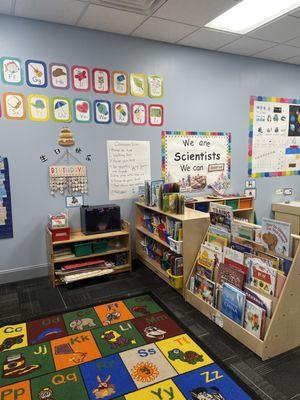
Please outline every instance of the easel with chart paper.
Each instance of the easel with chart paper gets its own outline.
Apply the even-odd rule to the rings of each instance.
[[[264,339],[259,339],[244,328],[223,314],[216,308],[211,306],[189,290],[190,280],[196,266],[196,259],[193,267],[190,272],[185,289],[185,299],[198,310],[221,327],[225,331],[262,358],[263,361],[293,349],[300,345],[300,321],[299,317],[300,303],[300,295],[299,291],[300,283],[300,236],[296,235],[292,235],[292,252],[293,262],[280,296],[275,302],[271,319],[267,323]],[[260,228],[260,225],[248,224],[251,227]]]

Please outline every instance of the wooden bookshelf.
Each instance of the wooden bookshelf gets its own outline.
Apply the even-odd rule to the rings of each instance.
[[[98,276],[100,277],[115,274],[127,271],[131,271],[132,266],[131,243],[130,223],[124,220],[122,222],[122,229],[118,231],[89,235],[84,235],[81,231],[77,230],[71,231],[70,239],[62,241],[52,241],[52,235],[47,225],[46,228],[46,239],[47,247],[48,265],[50,281],[54,287],[58,285],[65,284],[55,272],[58,266],[67,262],[78,261],[82,260],[82,261],[97,257],[103,257],[124,252],[128,253],[128,262],[124,265],[114,267],[111,273]],[[55,255],[55,249],[60,246],[66,246],[70,245],[70,248],[77,243],[91,242],[96,240],[107,239],[107,240],[120,237],[121,247],[109,248],[102,252],[76,257],[75,254],[62,256]],[[86,279],[94,279],[99,277],[97,276],[95,277],[89,277]],[[81,271],[84,272],[84,267]]]
[[[186,206],[192,209],[197,210],[204,212],[209,212],[209,206],[211,202],[223,204],[227,205],[232,206],[234,217],[240,219],[244,219],[251,223],[255,222],[254,221],[254,198],[250,196],[244,196],[215,198],[211,198],[206,196],[200,197],[193,197],[193,201],[186,200]]]
[[[185,286],[185,300],[207,317],[216,323],[221,328],[255,353],[264,361],[273,357],[300,346],[300,320],[299,316],[300,304],[300,295],[299,291],[300,283],[300,236],[292,235],[292,248],[293,262],[281,294],[279,298],[274,298],[273,312],[271,318],[267,320],[264,338],[260,339],[253,335],[247,330],[229,318],[216,308],[212,307],[189,290],[189,282],[194,270],[196,263],[196,259],[194,266],[191,270]],[[260,229],[260,225],[249,224],[249,225]]]
[[[141,220],[145,212],[149,212],[166,216],[172,219],[182,222],[183,234],[183,244],[182,253],[184,269],[183,270],[183,288],[184,288],[191,271],[196,256],[201,243],[203,240],[209,224],[209,214],[186,208],[184,214],[173,214],[164,212],[156,207],[145,206],[142,202],[137,202],[135,205],[135,231],[136,251],[137,257],[144,265],[150,269],[166,282],[171,285],[167,272],[161,268],[160,264],[146,254],[141,243],[146,236],[154,240],[161,245],[170,248],[168,244],[158,236],[152,233],[142,226]],[[183,294],[184,290],[179,290],[177,291]]]

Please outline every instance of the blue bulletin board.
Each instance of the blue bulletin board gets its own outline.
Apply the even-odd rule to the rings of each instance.
[[[0,156],[0,239],[9,238],[13,237],[12,213],[11,202],[10,186],[9,177],[9,170],[8,163],[8,159]]]

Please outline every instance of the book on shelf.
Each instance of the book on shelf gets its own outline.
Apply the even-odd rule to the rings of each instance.
[[[266,247],[265,245],[239,237],[233,237],[232,239],[232,243],[233,241],[236,247],[236,243],[237,244],[243,245],[246,251],[244,252],[249,252],[249,249],[251,249],[251,251],[250,252],[255,253],[258,251],[266,251]]]
[[[262,308],[255,304],[250,301],[246,300],[245,311],[245,317],[244,326],[246,330],[247,330],[259,339],[263,337],[264,333],[265,322],[266,316],[266,311]]]
[[[232,235],[235,236],[239,237],[252,241],[254,240],[254,228],[241,222],[237,221],[233,221],[232,226]]]
[[[229,318],[240,325],[244,325],[245,305],[246,297],[245,293],[240,290],[234,286],[225,282],[222,289],[221,312]]]
[[[163,180],[152,180],[150,184],[150,205],[155,207],[159,207],[160,201],[160,192],[161,194],[160,187],[162,187],[164,183],[164,181]]]
[[[200,251],[197,258],[197,263],[206,267],[212,270],[222,262],[223,262],[223,254],[222,250],[219,246],[215,246],[209,243],[205,242],[206,243],[201,244]]]
[[[272,220],[274,219],[262,218],[262,239],[269,251],[278,254],[285,256],[290,256],[291,236],[291,224],[282,221]]]
[[[241,290],[243,289],[245,281],[245,275],[243,271],[237,269],[237,268],[230,265],[224,264],[220,264],[216,269],[215,277],[215,281],[219,284],[221,285],[225,283],[229,283],[238,288]]]
[[[202,275],[196,274],[194,280],[195,278],[194,287],[194,293],[201,299],[210,305],[214,307],[215,305],[215,294],[216,284],[212,281],[203,277]]]
[[[231,243],[231,248],[241,253],[252,253],[252,247],[246,245],[238,242],[235,240],[240,238],[236,237],[233,237],[233,239]]]
[[[234,267],[234,268],[243,272],[245,277],[245,281],[248,281],[249,273],[249,265],[248,267],[246,263],[245,265],[245,254],[231,248],[224,248],[224,264]]]
[[[267,297],[267,295],[264,295],[255,290],[245,286],[244,290],[246,297],[247,300],[250,301],[266,311],[266,316],[270,318],[272,314],[272,306],[273,302],[271,298]]]
[[[225,237],[211,232],[207,232],[207,236],[206,238],[207,242],[212,244],[214,245],[221,246],[219,247],[223,248],[228,245],[228,239]]]
[[[232,207],[231,207],[217,203],[211,202],[210,205],[210,219],[211,225],[214,225],[226,231],[231,232],[231,227],[233,220],[233,214]]]
[[[229,246],[231,241],[231,233],[223,229],[217,227],[213,225],[210,225],[208,228],[208,233],[211,233],[222,237],[226,239],[227,239],[227,246]]]
[[[275,293],[275,297],[278,298],[280,297],[281,293],[287,278],[286,277],[283,273],[279,272],[277,274],[276,286]]]
[[[276,283],[277,275],[277,270],[275,269],[266,262],[270,260],[262,260],[258,257],[250,258],[250,286],[260,289],[270,295],[274,296],[275,294]]]

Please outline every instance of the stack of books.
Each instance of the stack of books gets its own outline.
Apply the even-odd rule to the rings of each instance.
[[[215,203],[211,203],[210,217],[211,223],[207,233],[205,242],[201,246],[197,258],[194,272],[190,281],[190,290],[210,305],[218,309],[225,315],[244,327],[258,338],[263,338],[267,319],[271,318],[273,310],[281,293],[292,264],[292,258],[290,258],[291,236],[291,225],[284,222],[263,218],[262,225],[259,229],[249,224],[234,220],[231,207]]]

